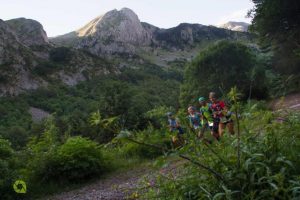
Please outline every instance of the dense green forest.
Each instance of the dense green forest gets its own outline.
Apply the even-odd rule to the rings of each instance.
[[[120,73],[100,76],[71,87],[59,83],[14,97],[0,97],[0,193],[1,199],[29,199],[55,193],[69,187],[102,177],[117,170],[130,168],[143,162],[151,161],[157,166],[167,165],[170,159],[184,160],[184,164],[178,167],[179,175],[175,177],[158,176],[153,184],[147,183],[142,191],[136,191],[136,198],[151,199],[300,199],[300,172],[299,165],[300,139],[300,113],[292,110],[273,112],[266,102],[299,91],[300,85],[300,46],[299,35],[300,25],[300,3],[295,0],[253,0],[255,7],[249,13],[253,18],[250,30],[257,36],[257,44],[226,41],[217,41],[203,50],[191,61],[170,62],[168,67],[164,68],[150,63],[143,64],[137,68],[123,67]],[[190,127],[186,111],[188,106],[193,105],[198,108],[198,99],[201,95],[207,98],[210,91],[215,91],[221,99],[230,105],[236,130],[236,135],[225,134],[219,142],[212,137],[208,130],[203,138],[199,139]],[[167,129],[167,112],[173,112],[180,120],[185,133],[182,137],[186,144],[177,146],[170,139],[176,135]],[[36,107],[50,113],[49,117],[40,122],[34,122],[28,111],[30,107]],[[15,180],[25,180],[28,190],[26,194],[18,194],[14,192],[12,185]],[[56,59],[60,59],[58,55],[51,55]]]

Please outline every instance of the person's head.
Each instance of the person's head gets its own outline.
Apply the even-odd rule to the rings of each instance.
[[[209,100],[213,103],[217,101],[216,93],[214,92],[210,92],[209,95]]]
[[[168,118],[173,118],[174,116],[172,112],[168,112],[167,115]]]
[[[188,108],[188,113],[190,114],[194,114],[196,109],[194,108],[196,107],[190,106]]]
[[[201,106],[205,106],[206,102],[205,98],[203,97],[199,97],[198,101],[200,105]]]

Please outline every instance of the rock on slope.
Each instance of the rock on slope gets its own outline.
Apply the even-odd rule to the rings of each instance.
[[[43,28],[43,27],[40,23],[36,21],[31,19],[21,18],[16,18],[18,19],[14,19],[6,21],[4,22],[7,24],[13,29],[19,40],[22,44],[28,46],[28,47],[36,45],[48,45],[49,43],[47,35]]]
[[[23,45],[17,35],[11,27],[7,24],[4,21],[0,20],[0,96],[2,95],[19,93],[23,90],[35,89],[42,84],[40,80],[33,77],[30,73],[30,67],[34,67],[37,63],[34,54],[30,50],[30,49]]]

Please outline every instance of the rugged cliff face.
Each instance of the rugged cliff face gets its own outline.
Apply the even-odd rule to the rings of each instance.
[[[7,24],[4,21],[0,20],[0,95],[6,95],[15,94],[20,92],[24,90],[35,89],[43,82],[37,78],[33,77],[30,72],[30,68],[36,66],[37,62],[34,55],[29,48],[23,45],[17,35],[11,27]]]
[[[215,41],[221,39],[239,39],[242,37],[247,37],[247,35],[243,33],[239,33],[210,26],[206,26],[199,24],[191,24],[183,23],[176,27],[168,29],[162,29],[146,23],[140,22],[137,15],[131,10],[127,8],[124,8],[119,11],[114,9],[102,16],[96,18],[80,29],[65,35],[56,37],[50,39],[55,45],[72,46],[79,49],[84,49],[96,55],[116,55],[114,54],[131,55],[138,54],[142,51],[149,51],[162,48],[171,51],[189,49],[207,41]]]
[[[24,45],[29,46],[27,47],[38,45],[48,45],[49,41],[46,33],[44,30],[42,25],[38,22],[34,20],[23,18],[16,18],[18,19],[14,19],[6,21],[5,23],[9,25],[14,31],[20,42]]]
[[[17,95],[25,91],[37,89],[42,86],[47,86],[50,81],[59,81],[69,85],[74,85],[91,77],[112,72],[113,67],[106,63],[103,59],[97,58],[86,53],[76,50],[72,50],[68,48],[56,48],[49,43],[48,38],[41,24],[35,21],[22,18],[6,21],[0,20],[0,96]]]
[[[199,24],[192,24],[182,23],[176,27],[168,29],[160,29],[154,32],[155,43],[159,46],[175,49],[179,49],[181,50],[185,49],[189,49],[199,44],[211,41],[214,41],[222,39],[235,40],[242,39],[243,37],[247,38],[246,34],[230,31],[224,30],[211,26],[206,26]]]

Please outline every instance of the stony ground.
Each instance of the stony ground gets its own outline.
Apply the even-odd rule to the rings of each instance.
[[[283,98],[278,99],[271,102],[271,105],[274,110],[287,109],[300,110],[300,93],[296,93],[298,94],[292,94],[287,96]]]
[[[146,180],[151,184],[155,184],[155,177],[160,174],[167,176],[176,176],[178,173],[178,169],[186,162],[177,160],[171,162],[171,164],[167,166],[160,169],[154,169],[150,167],[146,167],[142,166],[125,172],[120,172],[112,175],[104,179],[98,181],[94,183],[83,187],[84,188],[77,189],[52,196],[41,199],[52,200],[114,200],[133,199],[137,199],[134,194],[143,190],[141,187],[143,187],[147,184],[142,183]]]
[[[144,169],[138,168],[140,169],[135,169],[122,173],[114,174],[113,176],[105,178],[104,180],[100,180],[92,184],[79,189],[63,193],[50,197],[44,199],[51,200],[109,200],[117,200],[126,199],[130,197],[139,187],[139,183],[146,175],[151,174],[149,169]]]
[[[30,107],[29,112],[31,114],[32,118],[33,121],[36,122],[40,122],[44,119],[50,116],[50,113],[47,112],[41,109],[33,107]]]

